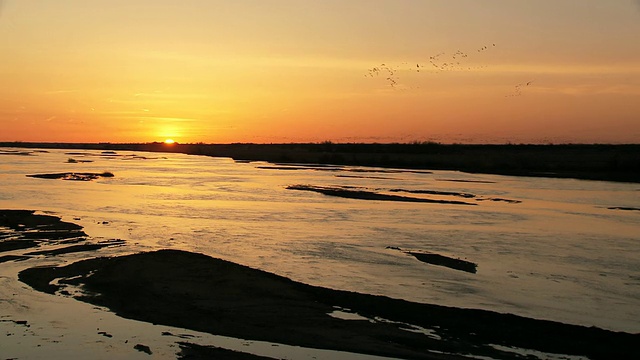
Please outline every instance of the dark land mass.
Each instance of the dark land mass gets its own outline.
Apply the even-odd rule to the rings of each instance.
[[[46,179],[57,179],[73,181],[90,181],[95,180],[102,177],[114,177],[114,174],[110,172],[96,173],[86,173],[66,172],[64,173],[38,174],[26,175],[28,177]]]
[[[214,359],[237,360],[276,360],[273,358],[260,356],[252,354],[240,352],[212,346],[204,346],[186,342],[179,342],[180,351],[177,355],[179,360],[207,360]]]
[[[115,240],[115,241],[104,242],[100,243],[90,243],[74,245],[69,246],[65,247],[48,250],[42,250],[29,252],[24,254],[29,256],[34,255],[41,255],[52,256],[71,253],[91,251],[97,250],[105,247],[109,247],[124,244],[124,241],[119,241]]]
[[[342,172],[371,173],[384,173],[389,174],[410,173],[433,174],[429,171],[405,170],[391,170],[371,169],[351,168],[347,168],[340,166],[333,166],[321,165],[317,164],[304,166],[296,165],[292,166],[281,164],[277,165],[271,166],[257,166],[256,168],[260,169],[273,170],[308,170],[319,171]]]
[[[395,188],[387,191],[394,192],[404,192],[418,194],[438,195],[445,196],[450,196],[466,198],[470,199],[474,199],[477,201],[483,201],[504,202],[514,204],[522,203],[522,201],[502,198],[489,197],[487,198],[478,197],[477,195],[469,193],[459,192],[440,191],[432,190],[413,190]]]
[[[32,155],[32,152],[30,151],[22,151],[4,150],[0,150],[0,155],[4,155],[21,156],[28,156]]]
[[[519,200],[508,199],[502,198],[479,198],[475,200],[478,201],[487,201],[500,202],[504,202],[512,204],[516,204],[521,203],[523,202]]]
[[[75,296],[82,301],[109,308],[120,316],[154,323],[179,327],[231,337],[410,359],[463,359],[465,355],[484,356],[502,359],[523,359],[521,355],[497,349],[489,344],[536,350],[549,353],[587,356],[592,359],[640,358],[639,335],[534,319],[482,310],[457,308],[417,303],[380,296],[370,295],[306,285],[280,276],[204,255],[175,250],[162,250],[110,258],[94,258],[59,267],[40,267],[23,270],[19,275],[20,280],[38,290],[52,294],[68,285],[84,287],[88,293]],[[337,307],[352,311],[373,320],[344,320],[329,316]],[[416,326],[432,330],[436,335],[427,335],[408,330]]]
[[[89,143],[85,144],[2,142],[0,147],[75,149],[88,149],[108,151],[128,150],[133,151],[172,152],[220,157],[229,157],[239,161],[266,161],[274,163],[352,165],[410,169],[457,170],[467,172],[522,176],[549,177],[630,182],[640,183],[640,144],[618,145],[582,145],[578,144],[556,145],[478,145],[423,143],[399,144],[335,144],[330,142],[311,144],[181,144],[148,143],[142,144]]]
[[[380,296],[341,291],[307,285],[273,274],[203,255],[174,250],[159,251],[109,258],[94,258],[59,267],[40,267],[23,270],[19,275],[20,280],[41,291],[75,297],[83,301],[109,308],[122,317],[245,339],[412,359],[461,359],[468,355],[507,359],[522,359],[520,355],[493,346],[514,347],[558,354],[580,355],[595,359],[640,357],[640,349],[635,346],[640,339],[640,334],[631,334],[528,318],[482,310],[464,309],[417,303]],[[75,244],[67,247],[27,253],[33,255],[57,255],[70,252],[96,250],[103,246],[120,245],[123,241],[113,240],[95,244],[76,244],[87,238],[79,225],[61,221],[57,216],[36,214],[29,210],[0,210],[0,231],[6,241],[22,241],[32,247],[42,244]],[[195,359],[216,357],[235,359],[260,359],[251,354],[181,343],[181,359]],[[329,315],[337,308],[355,312],[371,320],[343,320]],[[455,268],[456,259],[440,255],[425,262]],[[2,255],[0,262],[26,260],[29,255]],[[66,289],[68,285],[83,287],[87,292],[79,295]],[[141,343],[134,348],[151,355],[152,349]],[[25,239],[24,234],[40,233],[44,234]],[[419,259],[422,252],[405,252]],[[422,328],[430,331],[425,334],[418,332]]]
[[[370,179],[375,179],[392,180],[396,180],[393,178],[388,177],[372,176],[367,176],[349,175],[335,175],[335,177],[344,178],[351,178]]]
[[[475,205],[477,204],[453,200],[440,200],[393,195],[383,194],[371,191],[363,190],[355,190],[342,187],[331,187],[307,185],[292,185],[285,187],[290,190],[297,190],[317,192],[325,195],[353,199],[365,200],[388,201],[411,202],[433,203],[459,205]]]
[[[447,267],[453,269],[476,274],[477,270],[477,264],[462,259],[454,258],[447,256],[434,253],[419,252],[411,251],[405,252],[411,255],[420,261],[430,264]]]
[[[0,252],[37,247],[43,243],[58,243],[79,242],[85,240],[87,236],[79,225],[63,221],[58,217],[50,215],[41,215],[29,210],[0,210],[0,236]]]
[[[94,161],[92,160],[79,160],[72,158],[68,158],[67,163],[89,163]]]
[[[640,211],[640,208],[630,207],[610,207],[607,209],[614,210],[631,211]]]
[[[446,200],[422,198],[385,194],[377,192],[381,190],[385,191],[385,189],[376,189],[376,191],[367,190],[346,186],[319,186],[300,184],[286,186],[290,190],[297,190],[317,192],[326,195],[353,199],[366,200],[386,201],[415,202],[462,205],[476,205],[478,204],[455,200]],[[483,198],[471,193],[455,192],[431,190],[412,190],[395,188],[386,190],[393,193],[402,192],[420,194],[443,196],[459,197],[481,201],[504,202],[514,204],[520,203],[523,201],[509,199],[488,197],[490,198]]]
[[[31,210],[6,210],[0,209],[0,253],[11,251],[38,248],[44,245],[53,245],[57,248],[49,249],[35,250],[18,255],[8,255],[0,256],[0,262],[25,260],[36,255],[52,256],[71,253],[94,251],[106,247],[119,246],[125,243],[121,240],[109,240],[97,242],[92,242],[81,226],[73,223],[61,221],[59,217],[51,215],[37,214]],[[70,245],[60,247],[62,245]]]
[[[448,196],[454,196],[466,198],[474,198],[477,196],[476,195],[468,193],[456,192],[442,191],[428,190],[418,190],[396,189],[391,189],[388,191],[395,192],[405,192],[419,194],[441,195]]]
[[[497,182],[492,181],[471,180],[459,179],[436,179],[436,181],[456,182],[465,183],[476,183],[493,184]]]
[[[4,240],[0,241],[0,252],[4,252],[16,250],[26,249],[38,246],[38,242],[33,240],[25,239],[12,239],[10,240]]]
[[[477,271],[477,264],[466,260],[461,259],[426,251],[418,251],[404,250],[395,246],[387,246],[386,249],[397,250],[414,257],[418,260],[425,263],[439,266],[443,266],[451,269],[458,270],[475,274]]]
[[[136,344],[133,348],[138,351],[143,352],[149,355],[152,355],[153,353],[149,346],[142,344]]]
[[[5,256],[0,256],[0,263],[11,261],[19,261],[26,260],[30,258],[29,256],[15,255],[3,255]]]

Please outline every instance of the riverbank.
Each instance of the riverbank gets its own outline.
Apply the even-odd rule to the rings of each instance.
[[[502,359],[515,358],[514,349],[555,354],[566,354],[597,359],[640,355],[635,345],[640,336],[503,314],[482,310],[464,309],[417,303],[377,296],[310,286],[275,275],[204,255],[174,250],[161,250],[111,258],[94,258],[59,267],[43,267],[26,269],[19,274],[20,280],[40,291],[51,293],[75,294],[77,299],[108,308],[123,317],[232,337],[316,348],[321,348],[409,359],[455,359],[470,354]],[[67,290],[82,286],[82,292]],[[344,319],[355,315],[353,320]]]
[[[18,278],[36,290],[58,297],[72,298],[108,309],[125,318],[161,325],[248,340],[408,359],[463,359],[469,356],[481,356],[499,359],[515,359],[524,353],[548,358],[560,354],[599,359],[632,357],[640,355],[636,346],[640,335],[534,319],[491,311],[424,304],[380,296],[307,285],[278,275],[197,253],[169,249],[113,256],[102,256],[95,251],[104,247],[76,249],[77,242],[94,243],[79,226],[51,215],[43,215],[23,210],[0,210],[1,243],[9,241],[13,243],[25,242],[29,246],[0,250],[20,257],[4,259],[5,266],[45,255],[49,263],[58,256],[70,253],[69,248],[86,254],[78,261],[43,266],[30,263],[18,272]],[[205,358],[212,349],[188,344],[189,337],[177,336],[177,340],[185,358]],[[27,310],[18,320],[17,314],[5,314],[6,320],[28,332],[32,321]],[[145,344],[133,344],[129,347],[139,353],[152,354],[155,349]],[[114,333],[96,328],[96,336],[112,339]],[[126,247],[126,241],[101,241],[108,246]],[[33,251],[33,247],[49,249],[54,245],[59,251]],[[174,337],[172,333],[163,332],[162,336]]]
[[[300,164],[324,164],[434,170],[455,170],[467,172],[519,176],[566,178],[640,183],[640,144],[608,145],[604,144],[586,145],[577,144],[559,145],[472,145],[455,144],[451,145],[430,143],[400,144],[336,144],[328,142],[315,144],[170,144],[159,143],[127,144],[104,143],[94,144],[3,142],[0,147],[38,148],[45,149],[88,149],[108,151],[121,150],[159,152],[174,152],[195,155],[232,158],[238,161],[265,161],[275,163]]]

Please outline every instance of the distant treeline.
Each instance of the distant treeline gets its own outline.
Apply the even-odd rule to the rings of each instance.
[[[3,142],[0,147],[38,148],[147,151],[152,152],[172,152],[230,158],[247,161],[265,161],[277,163],[290,163],[352,165],[416,169],[451,170],[508,175],[573,178],[630,182],[640,182],[640,144],[621,145],[589,144],[545,145],[478,145],[423,143],[364,144],[360,143],[330,143],[253,144],[249,143],[221,144],[182,144],[146,143],[142,144],[106,143],[43,143]]]

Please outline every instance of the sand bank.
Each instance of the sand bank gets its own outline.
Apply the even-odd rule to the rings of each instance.
[[[560,354],[600,359],[640,357],[639,335],[533,319],[483,310],[457,308],[418,303],[378,296],[311,286],[276,275],[205,255],[175,250],[164,250],[112,257],[93,258],[96,250],[106,246],[127,246],[121,241],[96,242],[83,233],[81,227],[52,215],[43,215],[25,210],[0,210],[0,245],[11,244],[0,259],[1,267],[38,257],[55,257],[79,251],[85,251],[85,259],[63,266],[23,266],[17,278],[35,289],[66,300],[70,297],[92,304],[107,307],[122,317],[167,326],[242,339],[314,348],[410,359],[456,359],[482,356],[499,359],[517,359],[527,353]],[[180,349],[176,349],[176,355],[186,359],[203,358],[222,352],[232,358],[253,358],[247,355],[190,344],[180,338]],[[6,313],[1,321],[17,328],[32,324],[24,312],[20,318]],[[129,343],[121,346],[144,355],[156,349],[145,344]],[[118,335],[96,328],[94,336],[111,340]],[[25,291],[12,284],[14,295]],[[11,298],[11,303],[18,306],[19,298]],[[4,282],[11,285],[10,279],[5,277]],[[15,244],[25,244],[16,249]]]
[[[629,334],[533,319],[481,310],[463,309],[416,303],[379,296],[340,291],[306,285],[275,275],[204,255],[174,250],[161,250],[112,258],[89,259],[60,267],[43,267],[24,270],[19,274],[20,280],[41,291],[55,293],[69,287],[83,286],[87,293],[76,296],[80,300],[107,307],[124,317],[160,324],[180,327],[227,336],[309,347],[323,348],[411,359],[457,358],[456,355],[471,354],[503,359],[517,358],[513,352],[505,351],[504,347],[529,349],[550,353],[588,356],[593,359],[627,358],[640,355],[640,351],[635,345],[640,339],[640,335]],[[346,320],[328,315],[337,309],[356,314],[368,320]]]

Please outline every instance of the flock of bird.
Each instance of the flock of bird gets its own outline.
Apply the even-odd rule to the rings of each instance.
[[[437,54],[429,57],[428,64],[417,63],[413,66],[405,62],[398,66],[394,66],[384,63],[381,64],[368,70],[367,77],[374,77],[385,76],[385,78],[392,87],[398,85],[398,71],[405,70],[420,73],[418,72],[430,70],[437,72],[452,71],[468,71],[482,68],[485,66],[475,66],[465,65],[466,60],[470,55],[460,50],[458,50],[448,56],[443,52]],[[491,47],[483,46],[475,50],[478,54],[486,51]],[[491,48],[497,46],[492,43]]]
[[[523,83],[520,83],[516,85],[515,84],[514,91],[510,94],[504,96],[506,97],[510,97],[521,96],[523,88],[527,87],[533,84],[533,80]]]
[[[398,74],[402,71],[419,73],[424,72],[438,73],[450,71],[473,71],[487,67],[480,65],[473,65],[469,63],[470,55],[483,53],[497,46],[493,43],[489,45],[485,45],[470,52],[465,52],[458,50],[450,54],[443,52],[430,56],[427,63],[416,63],[415,66],[404,61],[400,66],[395,66],[384,63],[369,69],[365,77],[376,78],[383,77],[390,87],[395,89],[400,84],[400,78]],[[508,97],[521,96],[524,88],[532,85],[533,81],[529,81],[515,85],[513,92],[504,97]]]

